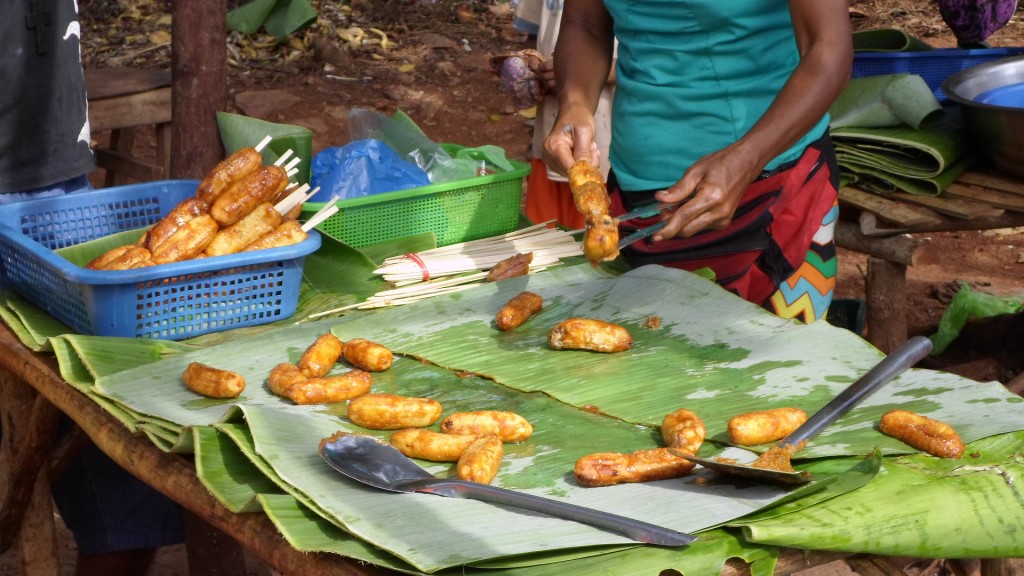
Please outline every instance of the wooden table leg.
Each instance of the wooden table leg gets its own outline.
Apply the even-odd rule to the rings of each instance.
[[[866,339],[883,352],[889,353],[906,341],[908,337],[906,285],[906,265],[869,255],[866,288]]]
[[[0,506],[0,553],[17,544],[19,553],[20,573],[26,576],[59,576],[60,568],[57,552],[57,541],[49,479],[45,465],[60,413],[56,408],[29,386],[20,382],[7,370],[0,368],[0,428],[2,435],[0,446],[0,492],[3,496]]]
[[[189,576],[245,576],[246,572],[244,554],[241,545],[235,540],[220,530],[212,526],[194,513],[186,509],[184,517]]]

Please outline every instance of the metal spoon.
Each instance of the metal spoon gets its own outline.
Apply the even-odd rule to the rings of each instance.
[[[419,492],[448,497],[471,499],[521,508],[602,528],[639,542],[668,546],[683,546],[695,540],[695,536],[637,520],[571,504],[492,486],[458,479],[441,479],[435,477],[392,446],[371,436],[355,434],[344,434],[321,443],[320,454],[328,464],[343,475],[372,487],[395,492]]]
[[[817,412],[791,434],[779,442],[778,447],[798,447],[800,443],[811,439],[865,398],[928,355],[932,349],[931,339],[916,335],[886,357]],[[777,484],[802,484],[812,481],[811,475],[807,471],[789,472],[758,468],[743,464],[719,461],[715,458],[700,458],[672,450],[677,455],[721,474],[751,478]]]

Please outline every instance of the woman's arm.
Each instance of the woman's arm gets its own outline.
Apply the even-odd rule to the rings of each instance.
[[[608,81],[611,68],[614,40],[611,18],[601,0],[565,0],[554,57],[555,76],[559,101],[559,111],[551,132],[545,141],[545,162],[555,170],[564,173],[575,159],[585,159],[596,165],[600,161],[595,139],[594,113],[601,93]]]
[[[767,163],[790,147],[818,122],[845,86],[850,76],[853,58],[851,30],[847,0],[788,0],[800,58],[798,65],[769,108],[747,133],[735,143],[703,158],[689,168],[679,182],[657,195],[659,201],[669,203],[681,201],[695,192],[695,196],[672,215],[668,225],[656,236],[655,240],[677,236],[687,237],[705,229],[722,229],[728,225],[746,187],[756,179]]]

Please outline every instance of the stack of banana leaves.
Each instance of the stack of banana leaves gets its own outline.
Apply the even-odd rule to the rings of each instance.
[[[730,557],[751,561],[753,574],[772,574],[781,547],[919,557],[1015,557],[1024,555],[1024,511],[1018,486],[1024,471],[1024,402],[997,382],[981,383],[938,371],[912,368],[876,392],[797,452],[794,464],[815,480],[799,488],[725,481],[701,470],[684,478],[593,488],[580,487],[572,476],[576,459],[593,452],[630,452],[660,445],[659,425],[667,413],[686,407],[704,419],[708,434],[700,455],[715,455],[727,446],[726,423],[734,414],[787,405],[814,412],[880,360],[883,354],[851,332],[822,322],[806,325],[783,320],[724,291],[700,276],[651,265],[615,275],[583,263],[566,265],[400,306],[308,321],[310,313],[360,301],[381,288],[371,273],[378,255],[397,253],[394,245],[358,252],[325,238],[323,249],[308,258],[299,311],[287,321],[176,342],[94,337],[72,334],[13,294],[5,293],[0,315],[27,345],[56,354],[64,379],[165,451],[194,454],[197,474],[213,495],[234,512],[264,512],[297,550],[334,553],[408,574],[475,574],[541,576],[572,573],[651,574],[670,568],[688,575],[716,574]],[[373,374],[373,392],[434,398],[446,412],[493,409],[514,411],[533,423],[534,435],[507,447],[494,485],[610,512],[697,535],[697,541],[682,547],[649,546],[586,525],[487,503],[422,494],[396,494],[363,486],[333,471],[317,453],[320,440],[342,430],[388,438],[388,433],[363,429],[348,421],[346,404],[300,406],[270,393],[264,379],[275,364],[295,361],[318,336],[331,331],[343,341],[362,337],[388,346],[397,356],[390,370]],[[950,423],[968,445],[962,459],[939,459],[878,432],[879,417],[897,406]],[[602,319],[626,327],[635,339],[631,350],[613,354],[549,349],[546,334],[555,323],[572,316]],[[193,360],[237,372],[249,383],[238,398],[222,400],[200,397],[183,386],[182,371]],[[519,328],[502,333],[494,326],[495,311],[523,289],[543,295],[545,307]],[[416,461],[438,477],[453,476],[452,465]]]

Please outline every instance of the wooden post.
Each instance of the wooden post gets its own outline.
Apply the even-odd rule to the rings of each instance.
[[[883,352],[889,353],[907,340],[908,332],[906,309],[906,266],[901,264],[873,256],[868,257],[868,272],[866,286],[866,339]]]
[[[170,178],[200,178],[217,164],[224,156],[216,121],[216,112],[226,110],[227,59],[226,40],[227,0],[208,0],[200,2],[173,1],[172,44],[172,113]]]

